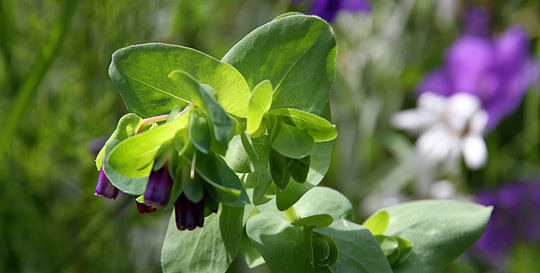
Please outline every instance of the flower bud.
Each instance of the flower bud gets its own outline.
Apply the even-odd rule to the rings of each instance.
[[[198,227],[203,227],[204,219],[204,196],[197,204],[191,201],[182,193],[178,199],[175,203],[175,207],[176,225],[179,230],[186,230],[184,229],[192,230]]]
[[[97,183],[95,190],[95,195],[98,196],[102,196],[109,199],[114,199],[118,196],[119,190],[113,185],[105,174],[103,168],[101,168],[100,171]]]
[[[137,207],[139,214],[152,213],[156,211],[156,209],[150,206],[143,204],[145,203],[140,203],[136,201]]]
[[[167,165],[158,170],[151,173],[149,179],[146,190],[144,194],[144,204],[151,207],[156,208],[163,208],[167,206],[170,197],[173,184],[173,181],[169,174]]]

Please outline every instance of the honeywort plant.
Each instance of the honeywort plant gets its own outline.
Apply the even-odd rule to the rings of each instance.
[[[133,196],[140,213],[150,213],[158,209],[174,208],[163,245],[161,261],[163,272],[225,272],[234,258],[240,254],[250,268],[266,263],[271,272],[437,272],[467,249],[481,236],[491,213],[491,207],[454,201],[417,201],[381,210],[360,225],[351,220],[352,206],[345,196],[333,189],[317,186],[329,168],[333,143],[337,136],[337,129],[330,121],[329,95],[335,75],[336,43],[332,28],[319,17],[293,13],[283,15],[251,32],[219,60],[191,48],[165,44],[143,44],[120,49],[114,54],[109,73],[131,113],[125,114],[97,157],[96,164],[100,174],[95,194],[114,199],[118,190]]]

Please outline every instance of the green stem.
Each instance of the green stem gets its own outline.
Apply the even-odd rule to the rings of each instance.
[[[148,125],[152,123],[168,120],[168,119],[170,115],[168,114],[164,114],[166,115],[161,115],[143,119],[143,121],[137,132],[137,133],[141,133],[145,128]],[[182,111],[177,114],[176,118],[179,116],[184,114],[187,113],[188,109],[191,108],[192,104],[187,105]]]
[[[291,207],[284,211],[285,216],[288,221],[290,222],[294,222],[298,220],[299,218],[296,213],[292,205]]]
[[[20,87],[17,91],[17,96],[9,113],[2,126],[3,129],[0,135],[0,156],[8,146],[10,148],[11,139],[16,132],[19,123],[38,88],[42,80],[52,63],[60,49],[73,18],[80,0],[71,0],[65,5],[59,18],[55,25],[50,31],[48,39],[41,48],[41,53]]]

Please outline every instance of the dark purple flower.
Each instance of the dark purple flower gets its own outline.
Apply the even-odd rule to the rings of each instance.
[[[162,208],[166,207],[169,201],[173,184],[173,181],[169,174],[167,165],[156,171],[152,171],[149,177],[149,179],[144,195],[144,204],[151,207],[156,208]]]
[[[313,0],[313,4],[309,13],[320,17],[324,19],[329,22],[333,21],[338,12],[342,11],[357,12],[369,12],[371,9],[369,2],[365,0]]]
[[[97,183],[95,190],[95,195],[98,196],[102,196],[109,199],[114,199],[118,196],[119,190],[113,185],[105,174],[103,168],[101,168],[100,171]]]
[[[495,40],[471,35],[466,35],[460,38],[448,49],[444,66],[429,73],[420,84],[418,88],[419,93],[432,92],[447,96],[461,92],[475,95],[481,100],[482,106],[489,114],[488,128],[494,128],[501,119],[515,111],[519,106],[522,98],[526,92],[529,85],[538,78],[538,64],[529,57],[529,42],[525,30],[520,27],[512,27]]]
[[[540,199],[540,182],[530,183],[524,183],[518,182],[493,190],[480,192],[477,197],[477,202],[484,205],[494,207],[491,217],[486,229],[481,238],[477,241],[472,250],[480,254],[482,259],[488,257],[497,266],[503,266],[506,259],[514,244],[519,241],[536,243],[540,242]]]
[[[156,209],[152,207],[142,203],[136,202],[137,208],[139,214],[152,213],[156,211]]]
[[[186,230],[184,229],[192,230],[198,227],[203,227],[204,221],[204,198],[197,203],[191,201],[182,193],[174,205],[175,209],[176,225],[179,230]]]
[[[488,38],[491,36],[491,30],[490,15],[489,11],[486,7],[482,6],[470,6],[466,11],[464,15],[463,22],[463,35],[470,35]]]

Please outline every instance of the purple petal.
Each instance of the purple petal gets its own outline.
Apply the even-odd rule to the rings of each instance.
[[[333,21],[340,7],[340,1],[338,0],[314,0],[313,6],[312,7],[310,11],[310,14],[316,15],[320,17],[329,22]]]
[[[371,11],[371,6],[368,1],[362,0],[341,0],[341,3],[340,10],[347,11],[355,12],[359,12],[363,11],[367,12]],[[338,2],[340,1],[335,1]]]
[[[95,190],[95,195],[98,196],[102,196],[109,199],[114,199],[118,196],[119,190],[113,185],[105,174],[103,168],[101,168],[100,171],[97,183]]]
[[[422,82],[419,84],[418,89],[419,94],[427,92],[432,92],[444,96],[449,97],[452,93],[451,84],[448,79],[447,76],[442,69],[436,69],[425,76]]]
[[[156,211],[156,209],[152,207],[136,201],[137,209],[139,214],[152,213]]]
[[[495,62],[498,70],[501,76],[512,76],[517,72],[521,71],[521,68],[528,62],[529,44],[526,32],[522,27],[513,27],[498,37],[495,43]]]
[[[175,207],[175,217],[176,221],[177,229],[182,230],[189,229],[187,230],[192,230],[198,227],[203,227],[204,221],[204,198],[200,201],[196,203],[191,201],[182,193],[174,205]]]
[[[489,12],[485,7],[479,6],[472,6],[467,9],[464,17],[463,28],[463,35],[470,35],[488,38],[491,36],[490,21],[490,16]]]

